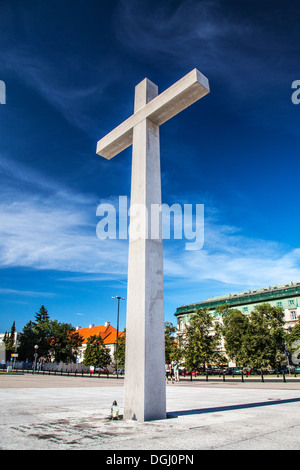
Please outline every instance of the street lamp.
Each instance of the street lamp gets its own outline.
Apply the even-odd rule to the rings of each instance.
[[[37,351],[39,347],[40,346],[36,345],[34,347],[35,351],[34,356],[33,373],[34,375],[35,373],[36,364],[37,356]]]
[[[119,296],[114,296],[116,297],[112,297],[112,299],[117,299],[118,301],[118,305],[117,322],[117,330],[116,347],[116,356],[117,374],[117,380],[118,378],[118,355],[117,357],[118,351],[118,344],[119,326],[119,312],[120,300],[125,300],[125,299]]]

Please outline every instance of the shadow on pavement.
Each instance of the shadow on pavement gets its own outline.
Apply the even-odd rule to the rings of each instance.
[[[263,402],[252,403],[232,405],[218,407],[204,408],[176,411],[172,412],[168,412],[168,417],[175,417],[187,415],[192,415],[208,413],[221,412],[235,410],[266,406],[297,402],[300,402],[300,398],[294,398],[290,399],[281,399],[277,400],[271,399],[269,401]]]

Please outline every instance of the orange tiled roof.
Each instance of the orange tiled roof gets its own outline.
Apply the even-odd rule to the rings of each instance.
[[[76,331],[84,338],[83,344],[86,344],[89,337],[92,336],[101,336],[104,344],[112,344],[116,343],[117,335],[117,330],[113,327],[110,325],[104,326],[106,325],[99,325],[101,326],[96,326],[84,328],[80,328]],[[120,331],[119,332],[119,337],[123,336],[124,332]]]

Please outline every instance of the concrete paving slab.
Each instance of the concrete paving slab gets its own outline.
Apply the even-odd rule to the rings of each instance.
[[[18,450],[108,450],[112,451],[131,450],[249,450],[279,450],[300,449],[300,390],[299,383],[283,383],[271,384],[252,382],[252,388],[247,383],[247,388],[241,383],[227,384],[214,382],[182,383],[167,386],[167,409],[170,419],[141,423],[129,420],[110,421],[108,418],[113,400],[117,400],[120,407],[120,413],[123,413],[123,380],[71,377],[27,375],[19,376],[0,376],[1,415],[0,420],[0,448]]]

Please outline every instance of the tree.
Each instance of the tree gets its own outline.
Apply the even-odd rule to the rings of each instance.
[[[280,307],[274,307],[267,303],[259,304],[249,315],[242,314],[238,309],[224,310],[222,334],[224,335],[226,351],[230,358],[235,360],[241,366],[247,365],[253,368],[271,367],[275,367],[279,365],[282,359],[282,348],[285,336],[284,329],[283,309]]]
[[[83,364],[87,366],[103,367],[107,367],[111,362],[111,358],[110,353],[108,348],[104,345],[102,337],[94,335],[88,338],[87,342],[87,346],[85,351],[84,356]]]
[[[289,334],[287,334],[286,339],[286,341],[288,345],[289,352],[291,356],[292,362],[295,364],[299,364],[300,354],[300,323],[297,323],[291,330]]]
[[[50,318],[47,310],[44,305],[42,305],[39,311],[40,312],[36,312],[35,317],[36,322],[39,323],[49,322]]]
[[[245,341],[241,339],[246,337],[249,326],[249,317],[237,309],[219,309],[219,313],[223,316],[223,326],[221,327],[221,331],[224,338],[226,351],[227,356],[233,361],[242,366],[247,362],[247,354],[245,346]]]
[[[172,360],[176,359],[176,352],[177,348],[176,343],[176,339],[175,334],[177,330],[175,326],[170,322],[165,322],[165,362],[169,364]]]
[[[255,307],[254,311],[251,312],[249,320],[249,326],[245,341],[245,346],[246,352],[250,366],[256,368],[267,367],[265,366],[277,367],[283,358],[282,351],[285,335],[284,330],[283,307],[272,307],[268,302]]]
[[[118,369],[124,369],[125,367],[125,360],[126,340],[126,329],[124,329],[123,335],[119,335],[118,342],[118,347],[116,351],[115,349],[114,356],[114,360],[118,365]]]
[[[24,326],[22,334],[20,338],[19,345],[17,349],[19,356],[18,360],[24,361],[28,360],[31,363],[34,359],[34,345],[36,345],[38,341],[38,338],[36,330],[36,324],[32,321],[30,321]]]
[[[15,324],[15,320],[12,325],[10,334],[7,332],[5,332],[3,342],[5,346],[6,354],[6,361],[9,361],[11,357],[11,353],[12,355],[15,351],[15,330],[16,332]]]
[[[214,317],[208,309],[198,309],[191,318],[190,323],[186,325],[186,331],[184,337],[184,355],[187,368],[193,370],[198,369],[202,366],[205,370],[206,365],[215,362],[220,358],[220,354],[218,352],[218,345],[220,338],[220,332],[218,327],[214,323]]]
[[[18,347],[19,359],[24,361],[27,360],[31,362],[34,360],[34,346],[38,345],[37,353],[39,358],[44,358],[44,360],[67,361],[75,361],[80,346],[81,346],[83,339],[71,324],[58,322],[57,320],[51,320],[47,310],[43,304],[39,311],[35,315],[35,321],[30,321],[24,326]]]
[[[80,347],[82,343],[83,339],[80,335],[71,324],[58,322],[57,320],[52,320],[50,324],[51,335],[50,348],[51,357],[57,362],[75,362]]]
[[[36,344],[39,346],[38,351],[38,357],[42,357],[46,359],[50,360],[50,355],[51,333],[51,324],[49,315],[47,310],[43,304],[38,313],[35,314],[35,330],[37,341],[36,339]]]

